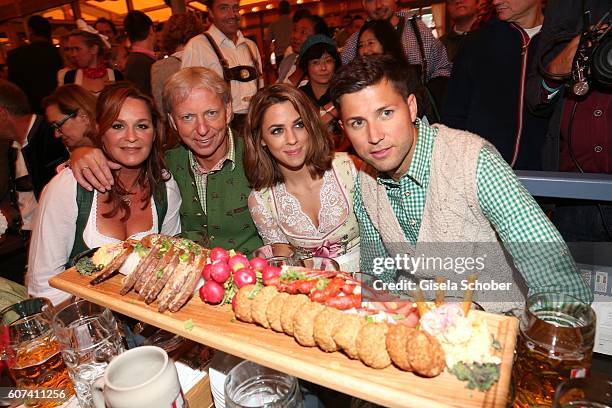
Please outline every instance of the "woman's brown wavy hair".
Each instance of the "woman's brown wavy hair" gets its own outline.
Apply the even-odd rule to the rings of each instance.
[[[154,133],[153,145],[150,154],[141,167],[137,181],[139,188],[144,189],[146,193],[142,201],[142,208],[146,207],[152,195],[160,192],[160,183],[168,180],[170,176],[166,169],[162,147],[165,143],[161,117],[151,97],[143,93],[130,82],[117,82],[106,87],[98,97],[96,109],[96,122],[98,126],[98,131],[93,141],[95,145],[103,150],[102,138],[118,117],[125,101],[129,98],[142,100],[150,111]],[[123,214],[121,220],[126,221],[130,216],[130,208],[122,198],[128,194],[127,186],[122,186],[121,183],[116,182],[111,190],[108,198],[104,203],[112,203],[112,209],[102,216],[109,218],[114,217],[120,210]],[[113,175],[116,181],[119,170],[113,170]]]
[[[263,88],[252,98],[243,131],[245,145],[243,158],[246,176],[252,189],[257,190],[271,187],[276,184],[285,181],[276,161],[267,148],[262,145],[262,125],[263,117],[268,108],[276,104],[289,101],[297,112],[298,112],[311,139],[305,162],[312,176],[322,176],[325,171],[331,168],[333,154],[331,138],[321,120],[317,109],[305,94],[294,87],[286,84],[275,84]]]

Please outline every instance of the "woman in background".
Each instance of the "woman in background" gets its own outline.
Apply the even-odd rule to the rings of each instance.
[[[312,104],[303,93],[288,84],[275,84],[261,90],[252,98],[243,135],[245,142],[244,157],[245,173],[252,189],[248,203],[253,220],[264,243],[268,245],[282,243],[290,244],[301,257],[320,256],[335,259],[339,264],[342,271],[357,271],[359,263],[359,230],[352,206],[356,169],[351,158],[345,153],[334,154],[328,134]]]
[[[335,70],[341,66],[341,60],[334,41],[329,37],[322,35],[315,35],[308,38],[301,48],[299,64],[302,71],[307,75],[308,79],[307,83],[299,87],[319,109],[319,114],[334,140],[334,147],[336,151],[348,151],[351,147],[350,142],[344,137],[338,121],[338,115],[329,95],[329,86],[333,77]]]
[[[91,93],[80,86],[73,84],[58,87],[51,95],[44,98],[42,102],[43,109],[47,120],[54,129],[54,133],[56,137],[61,139],[64,144],[70,151],[77,147],[82,146],[91,145],[96,131],[95,124],[96,112],[96,99]]]
[[[323,18],[315,15],[306,14],[294,21],[291,37],[290,47],[293,52],[284,57],[279,67],[279,73],[277,83],[288,83],[297,86],[303,85],[304,73],[300,67],[298,62],[300,54],[300,50],[304,42],[311,36],[318,34],[330,36],[330,31]]]
[[[151,98],[143,94],[130,83],[120,83],[106,87],[97,101],[97,121],[98,131],[93,137],[93,145],[103,150],[107,158],[121,165],[121,169],[113,170],[114,184],[112,189],[104,193],[86,190],[78,185],[69,167],[52,179],[45,189],[36,215],[30,248],[26,284],[30,295],[47,297],[56,305],[70,298],[69,294],[50,287],[48,283],[49,278],[62,271],[73,257],[87,249],[123,241],[130,238],[139,239],[151,233],[174,235],[180,232],[179,210],[181,199],[177,184],[166,170],[161,149],[164,142],[160,118]]]
[[[77,68],[66,72],[58,85],[74,83],[83,87],[97,96],[107,84],[122,80],[123,77],[120,71],[107,68],[104,56],[110,49],[110,44],[104,42],[99,34],[83,30],[75,30],[69,35],[67,53],[69,58],[73,61]],[[90,26],[89,30],[93,30]]]
[[[421,83],[421,69],[420,65],[412,65],[407,62],[403,51],[399,34],[389,21],[385,20],[371,20],[364,24],[361,29],[358,36],[358,55],[362,56],[387,54],[392,56],[400,64],[406,66],[409,74],[406,79],[408,86],[417,99],[417,104],[418,110],[417,115],[421,118],[425,117],[429,123],[439,122],[439,115],[433,98],[426,87]]]

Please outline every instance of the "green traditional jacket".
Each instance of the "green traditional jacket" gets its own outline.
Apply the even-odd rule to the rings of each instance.
[[[166,163],[178,185],[182,199],[180,211],[181,223],[181,236],[206,245],[212,248],[217,246],[228,249],[234,249],[248,255],[263,244],[250,215],[247,202],[250,190],[243,168],[243,139],[236,137],[235,142],[235,163],[232,170],[232,162],[226,161],[223,165],[222,169],[207,176],[206,201],[207,214],[205,214],[200,203],[193,172],[189,163],[188,150],[183,144],[166,152]]]

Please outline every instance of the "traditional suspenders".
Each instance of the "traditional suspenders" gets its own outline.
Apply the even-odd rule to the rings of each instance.
[[[224,79],[229,83],[233,80],[241,82],[249,82],[257,79],[262,76],[259,64],[250,46],[245,43],[254,66],[241,65],[230,68],[228,61],[224,58],[222,53],[218,46],[208,31],[202,34],[207,38],[213,49],[221,65]]]

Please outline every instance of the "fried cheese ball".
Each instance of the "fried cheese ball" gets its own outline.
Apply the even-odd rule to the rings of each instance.
[[[426,377],[434,377],[440,374],[445,369],[445,357],[444,352],[438,340],[426,332],[420,330],[416,330],[407,336],[406,343],[406,348],[408,360],[414,371],[419,374]]]
[[[340,322],[335,329],[332,336],[336,344],[352,359],[358,359],[359,357],[356,343],[359,332],[366,322],[364,318],[360,316],[352,314],[343,314]]]
[[[409,371],[413,371],[412,367],[408,359],[407,348],[406,342],[409,334],[417,330],[402,324],[390,324],[386,339],[387,350],[393,363],[403,370]]]
[[[245,285],[237,292],[236,297],[235,309],[234,312],[237,319],[249,323],[253,323],[252,314],[252,303],[253,301],[250,297],[255,285]]]
[[[281,312],[284,308],[284,303],[291,295],[287,293],[282,292],[275,295],[268,305],[266,312],[266,317],[269,324],[270,328],[277,332],[284,332],[281,324]]]
[[[365,364],[373,368],[381,369],[391,365],[391,360],[387,351],[386,344],[386,337],[389,329],[387,323],[366,323],[361,329],[358,335],[356,343],[359,359]]]
[[[270,328],[269,322],[266,315],[267,309],[272,299],[278,294],[278,290],[273,286],[266,286],[260,290],[254,298],[252,302],[251,309],[252,317],[253,321],[261,325],[266,328]]]
[[[293,326],[294,336],[296,340],[300,345],[308,347],[317,346],[314,337],[314,321],[317,315],[325,309],[325,306],[316,302],[309,302],[302,305],[297,309],[293,319]]]
[[[323,351],[330,352],[338,351],[339,347],[333,339],[333,333],[338,324],[341,322],[343,313],[336,309],[331,307],[325,307],[323,311],[316,316],[314,320],[314,329],[313,334],[315,342]]]
[[[281,325],[284,332],[288,335],[293,336],[294,332],[293,323],[293,319],[294,315],[299,308],[304,304],[311,302],[308,296],[302,294],[297,295],[290,295],[290,297],[285,300],[281,314]]]

